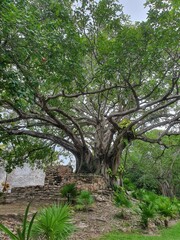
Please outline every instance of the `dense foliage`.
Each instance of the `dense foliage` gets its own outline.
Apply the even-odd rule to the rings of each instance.
[[[128,183],[129,186],[128,180],[133,183],[136,187],[140,188],[144,188],[170,197],[176,196],[180,197],[180,188],[179,184],[180,180],[180,171],[179,173],[180,165],[180,148],[179,150],[180,142],[180,136],[172,136],[170,137],[164,137],[163,141],[165,145],[164,147],[157,144],[152,144],[145,142],[136,141],[125,151],[123,156],[124,162],[125,173],[124,174],[124,184]],[[156,138],[157,135],[161,134],[162,131],[154,131],[148,134],[152,137]]]
[[[86,1],[29,0],[23,1],[2,0],[0,4],[1,13],[0,18],[0,52],[1,56],[0,65],[0,127],[1,157],[12,167],[19,163],[37,160],[47,162],[58,158],[56,151],[58,145],[73,154],[76,160],[76,172],[95,172],[107,175],[107,169],[112,169],[112,176],[116,174],[120,161],[122,152],[129,142],[137,139],[163,145],[161,140],[164,135],[177,134],[180,115],[178,102],[180,98],[179,89],[179,42],[180,10],[178,1],[147,0],[149,9],[147,22],[132,24],[122,12],[122,6],[114,0]],[[163,125],[164,131],[155,139],[148,137],[145,133]]]

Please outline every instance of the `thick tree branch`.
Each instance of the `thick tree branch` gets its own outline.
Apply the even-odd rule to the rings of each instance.
[[[26,135],[31,136],[37,138],[49,140],[53,142],[54,143],[59,144],[67,150],[73,153],[77,153],[77,149],[75,148],[73,144],[66,140],[60,137],[55,136],[55,135],[39,132],[35,131],[25,130],[19,129],[21,130],[15,129],[5,128],[1,126],[0,127],[1,129],[6,132],[10,135]]]
[[[49,107],[50,112],[51,111],[54,111],[59,113],[64,116],[72,122],[77,129],[80,135],[81,139],[82,142],[85,147],[86,144],[84,138],[83,133],[81,129],[79,124],[75,121],[73,117],[72,117],[68,114],[66,113],[62,110],[58,108],[54,108],[50,107],[52,108]]]
[[[176,102],[177,101],[173,99],[173,100],[170,101],[161,105],[156,107],[153,109],[147,112],[143,115],[138,118],[129,125],[129,129],[130,128],[139,122],[155,112],[159,112],[158,111],[167,107]]]
[[[94,91],[84,92],[72,94],[65,94],[65,93],[63,90],[62,92],[58,94],[53,96],[49,96],[46,98],[46,102],[50,100],[55,99],[61,97],[72,98],[76,98],[80,96],[93,95],[98,93],[102,93],[106,91],[118,88],[125,88],[125,86],[120,86],[116,85],[114,86],[113,86],[106,88]]]

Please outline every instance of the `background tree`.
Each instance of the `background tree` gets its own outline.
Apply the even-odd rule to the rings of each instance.
[[[169,137],[164,137],[162,140],[166,146],[166,148],[157,144],[153,144],[139,141],[135,141],[130,145],[128,149],[124,151],[124,165],[123,163],[125,169],[124,178],[128,178],[138,188],[144,188],[161,194],[170,197],[176,196],[180,196],[180,186],[179,188],[180,175],[179,171],[180,165],[180,152],[179,148],[180,144],[180,136],[171,136]],[[161,134],[162,130],[154,130],[147,135],[151,137],[157,138],[157,135]]]
[[[180,98],[179,89],[179,27],[180,15],[177,1],[148,1],[150,8],[147,22],[132,24],[123,13],[121,5],[112,0],[90,1],[47,1],[43,0],[33,1],[1,1],[0,27],[1,31],[1,79],[0,108],[1,114],[0,121],[1,143],[7,142],[8,151],[15,152],[10,142],[17,141],[19,145],[24,146],[24,139],[31,144],[35,138],[38,145],[50,151],[50,145],[63,147],[76,157],[76,172],[93,172],[107,175],[107,169],[111,169],[114,176],[118,168],[123,150],[130,141],[137,139],[154,143],[164,144],[161,140],[164,135],[177,134],[180,115],[178,102]],[[163,125],[165,130],[156,139],[147,137],[146,132]]]

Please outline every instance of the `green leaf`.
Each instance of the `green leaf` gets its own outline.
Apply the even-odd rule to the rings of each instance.
[[[33,217],[32,217],[28,227],[27,233],[27,237],[26,240],[29,240],[31,236],[31,232],[34,221],[37,214],[37,211],[34,215],[33,213]]]
[[[31,203],[29,203],[26,208],[24,217],[23,222],[22,234],[22,238],[24,238],[25,240],[27,228],[27,221],[29,210]]]
[[[19,238],[14,234],[12,233],[14,232],[12,232],[2,224],[0,222],[0,230],[4,232],[6,234],[12,239],[10,240],[15,240]]]

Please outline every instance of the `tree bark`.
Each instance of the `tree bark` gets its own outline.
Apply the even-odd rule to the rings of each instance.
[[[76,173],[90,173],[104,176],[109,182],[111,186],[116,183],[117,183],[117,177],[120,177],[117,172],[121,162],[121,158],[123,150],[124,150],[125,146],[123,139],[122,138],[118,145],[116,143],[114,146],[108,153],[102,153],[102,150],[100,153],[96,152],[96,156],[95,154],[94,156],[88,148],[84,148],[75,156],[76,158]],[[110,172],[107,170],[111,170],[111,174],[107,173]],[[122,182],[120,178],[118,182]]]
[[[79,152],[75,155],[76,161],[76,173],[95,173],[94,165],[93,156],[91,152],[87,147],[83,147],[82,149],[78,151]]]
[[[174,193],[173,185],[171,185],[168,181],[164,179],[164,181],[160,182],[160,190],[162,194],[163,195],[171,198],[174,197],[175,194]]]

